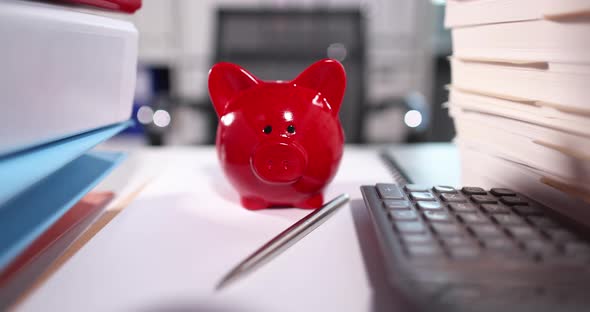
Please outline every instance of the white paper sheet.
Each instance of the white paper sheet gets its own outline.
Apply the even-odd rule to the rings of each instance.
[[[354,208],[349,204],[343,207],[332,218],[291,248],[257,271],[220,292],[215,292],[214,288],[219,279],[247,255],[310,211],[297,209],[278,209],[258,211],[247,211],[238,204],[238,196],[222,175],[213,149],[194,149],[165,149],[158,152],[149,152],[150,161],[143,164],[164,162],[168,165],[158,165],[160,173],[135,201],[106,227],[49,280],[18,308],[22,311],[146,311],[169,310],[214,311],[362,311],[371,310],[374,299],[352,213],[365,210],[359,188],[360,184],[373,184],[379,181],[391,181],[391,177],[374,151],[348,148],[337,176],[327,191],[327,199],[344,192],[350,193]],[[140,163],[142,151],[130,159]],[[143,171],[141,166],[135,166],[134,171]],[[112,185],[121,185],[121,180],[117,179]]]

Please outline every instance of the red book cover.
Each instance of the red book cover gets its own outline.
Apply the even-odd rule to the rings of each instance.
[[[65,2],[90,6],[96,7],[109,10],[122,12],[127,13],[133,13],[140,8],[142,4],[141,0],[59,0]]]
[[[39,237],[18,257],[2,272],[0,272],[0,301],[7,301],[15,299],[19,292],[24,290],[41,273],[50,265],[53,260],[68,247],[72,240],[76,238],[92,220],[110,201],[115,195],[111,192],[94,192],[86,195],[43,234]],[[3,304],[0,304],[0,310],[3,310]]]

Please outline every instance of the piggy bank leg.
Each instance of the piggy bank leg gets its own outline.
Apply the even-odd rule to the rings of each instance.
[[[267,208],[270,206],[269,203],[261,198],[257,197],[241,197],[241,205],[250,210],[258,210]]]
[[[323,204],[323,195],[320,193],[313,195],[305,200],[295,205],[297,207],[307,209],[315,209],[320,208]]]

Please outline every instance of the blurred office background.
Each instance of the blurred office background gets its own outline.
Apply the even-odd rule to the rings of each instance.
[[[290,80],[314,61],[327,57],[339,59],[347,69],[348,85],[340,116],[345,130],[347,142],[361,144],[406,142],[449,141],[454,135],[453,125],[443,105],[447,95],[445,87],[451,79],[447,58],[451,51],[450,34],[443,28],[444,0],[162,0],[144,0],[142,9],[133,16],[118,16],[132,21],[140,31],[139,64],[134,116],[138,122],[135,128],[124,134],[124,140],[133,140],[139,144],[164,145],[189,145],[214,143],[216,117],[209,101],[207,89],[207,72],[216,61],[228,61],[237,63],[264,80]]]

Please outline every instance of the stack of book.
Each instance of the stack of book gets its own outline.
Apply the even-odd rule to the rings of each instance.
[[[134,26],[125,21],[82,12],[70,4],[59,5],[34,1],[2,0],[0,4],[0,102],[2,109],[0,121],[0,311],[4,309],[41,274],[92,221],[112,196],[108,193],[86,194],[122,160],[124,155],[120,153],[90,151],[94,146],[118,133],[129,125],[135,85],[138,34]],[[117,1],[99,1],[102,6]],[[85,4],[92,4],[93,0],[81,0]],[[131,7],[127,5],[120,10],[129,11]],[[140,1],[123,1],[132,4]]]
[[[474,0],[468,1],[448,0],[445,23],[452,31],[453,53],[451,58],[452,74],[448,106],[457,130],[456,140],[462,159],[462,178],[464,184],[508,187],[538,199],[544,204],[585,223],[590,222],[590,0]]]

